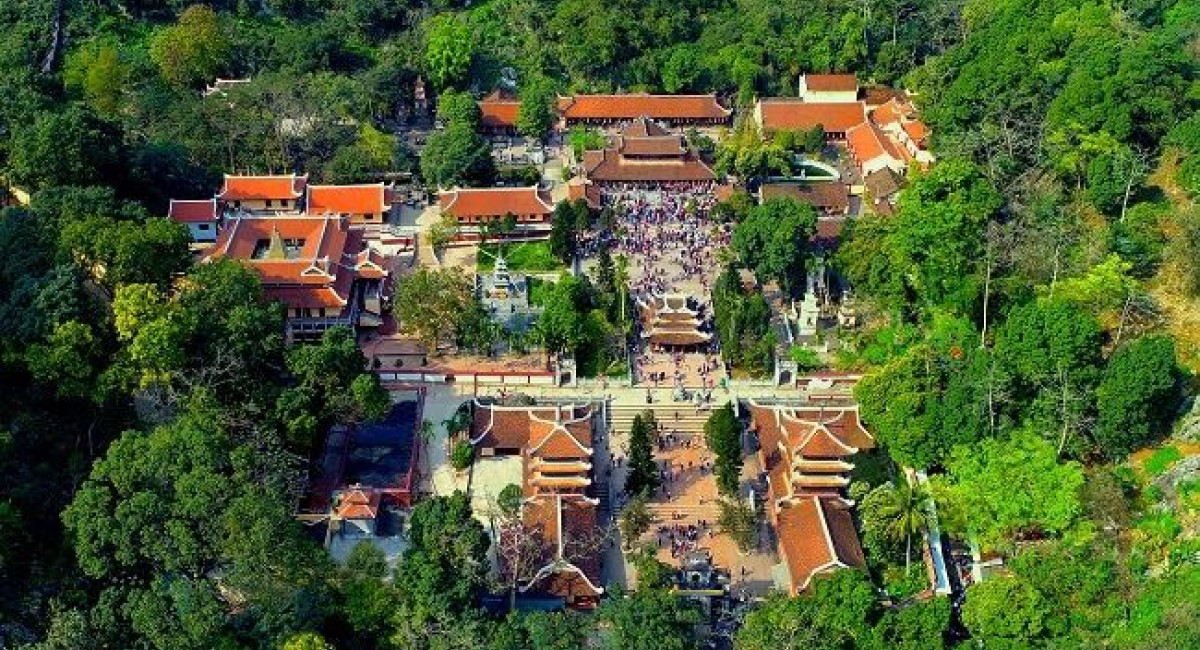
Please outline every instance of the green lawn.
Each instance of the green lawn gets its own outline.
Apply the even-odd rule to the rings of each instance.
[[[547,241],[523,242],[505,244],[489,243],[481,245],[478,256],[478,271],[487,272],[492,270],[497,255],[502,252],[511,271],[520,271],[530,273],[559,272],[567,270],[565,265],[552,254]]]

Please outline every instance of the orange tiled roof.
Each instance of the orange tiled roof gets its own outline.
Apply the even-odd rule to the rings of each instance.
[[[579,95],[559,99],[559,111],[568,119],[630,120],[645,116],[652,119],[665,120],[702,120],[723,119],[730,116],[731,111],[721,106],[714,95],[653,95],[641,93],[635,94],[600,95]]]
[[[239,260],[257,272],[268,297],[282,301],[290,308],[343,307],[348,304],[352,286],[356,278],[380,278],[388,275],[379,255],[363,254],[366,248],[361,231],[350,230],[348,217],[326,215],[321,216],[268,217],[246,216],[232,218],[206,256],[206,260],[227,258]],[[255,253],[274,240],[281,240],[292,245],[291,254],[283,258],[255,257]]]
[[[843,103],[815,102],[806,102],[796,99],[776,99],[760,100],[762,127],[765,131],[788,130],[808,130],[820,125],[828,132],[844,133],[853,127],[866,121],[865,103],[861,102]]]
[[[511,188],[477,188],[457,189],[440,193],[439,204],[442,212],[458,217],[485,216],[503,215],[509,213],[516,215],[550,215],[554,209],[550,196],[534,186]]]
[[[591,209],[598,210],[601,208],[601,197],[599,189],[585,179],[577,177],[568,182],[568,200],[576,200],[583,199]]]
[[[673,158],[629,159],[616,149],[606,149],[601,151],[593,151],[585,152],[583,164],[587,178],[594,181],[607,182],[645,182],[708,181],[715,180],[716,175],[708,166],[690,151]]]
[[[619,137],[619,150],[622,155],[668,157],[685,155],[687,151],[680,136],[664,136],[632,137]]]
[[[874,123],[866,122],[851,129],[847,133],[847,140],[848,144],[860,162],[865,162],[885,155],[895,160],[902,161],[906,158],[890,140]]]
[[[858,88],[857,76],[853,74],[804,74],[805,86],[810,90],[831,92],[842,91],[856,91]]]
[[[515,128],[519,113],[520,101],[501,91],[495,91],[477,103],[481,112],[481,124],[486,127],[493,128]]]
[[[225,174],[223,187],[217,198],[223,201],[270,200],[294,200],[300,197],[307,183],[307,175],[299,176],[294,174],[270,176],[234,176]]]
[[[865,567],[865,561],[847,504],[839,499],[810,496],[775,505],[777,512],[777,531],[780,549],[788,569],[794,592],[806,590],[814,576],[824,572],[846,567]]]
[[[342,493],[339,500],[337,515],[344,519],[374,519],[378,514],[381,496],[380,491],[356,486]]]
[[[181,200],[171,199],[169,203],[168,216],[171,220],[177,223],[208,223],[217,221],[217,199],[197,200]]]
[[[600,583],[602,545],[594,543],[598,530],[596,502],[579,495],[543,495],[526,501],[522,513],[523,522],[527,528],[540,534],[546,545],[544,556],[545,563],[521,589],[522,593],[533,589],[572,601],[578,599],[591,599],[600,596],[604,590]]]
[[[826,209],[840,212],[845,210],[849,205],[849,187],[844,183],[836,181],[821,181],[808,183],[770,183],[762,185],[762,195],[764,200],[781,196],[790,197],[803,202],[808,203],[819,209]]]
[[[309,215],[338,214],[356,215],[369,214],[381,214],[387,210],[385,194],[385,187],[383,183],[356,185],[313,185],[308,188],[308,202],[307,211]]]

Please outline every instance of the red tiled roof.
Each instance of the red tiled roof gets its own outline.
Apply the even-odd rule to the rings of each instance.
[[[857,77],[853,74],[806,74],[804,77],[805,85],[809,90],[820,91],[856,91],[858,87]]]
[[[273,176],[232,176],[227,174],[224,178],[224,185],[217,198],[223,201],[268,200],[293,200],[300,197],[307,183],[307,175],[299,176],[293,174]]]
[[[836,181],[822,181],[807,183],[770,183],[762,185],[762,196],[764,200],[780,196],[789,197],[812,205],[816,208],[842,212],[849,206],[849,187],[844,183]]]
[[[442,212],[458,217],[485,216],[503,215],[509,213],[516,215],[549,215],[554,211],[554,207],[548,194],[535,187],[518,187],[516,188],[479,188],[459,189],[443,192],[439,195],[439,204]]]
[[[665,136],[633,137],[620,137],[618,147],[622,155],[666,157],[684,155],[687,151],[683,145],[681,136]]]
[[[893,99],[904,101],[908,101],[907,94],[903,91],[881,86],[872,86],[865,89],[863,94],[865,102],[869,106],[881,106]]]
[[[807,589],[813,577],[821,573],[844,567],[865,567],[865,561],[847,504],[838,499],[809,496],[787,503],[777,504],[777,531],[780,549],[788,569],[794,591],[799,592]]]
[[[350,230],[348,217],[327,215],[322,216],[266,217],[245,216],[232,218],[207,255],[206,260],[227,258],[239,260],[257,272],[268,297],[282,301],[290,308],[347,306],[354,280],[360,277],[384,277],[388,271],[379,264],[382,260],[370,254],[362,255],[365,248],[362,232]],[[261,256],[255,259],[255,253],[276,239],[293,244],[290,254],[282,258]]]
[[[924,123],[918,120],[903,123],[903,128],[912,140],[919,143],[928,135],[928,130]]]
[[[808,130],[820,125],[828,132],[843,133],[866,120],[865,104],[861,102],[846,103],[806,102],[796,99],[760,99],[760,107],[763,131],[788,130]]]
[[[168,217],[176,223],[206,223],[215,222],[217,218],[217,199],[199,200],[181,200],[171,199],[169,204]]]
[[[520,101],[501,91],[496,91],[478,102],[481,113],[481,123],[484,127],[493,128],[515,128],[519,113]]]
[[[643,116],[638,118],[631,124],[622,129],[621,135],[627,137],[649,137],[670,135],[669,131],[646,117]]]
[[[545,563],[520,590],[527,591],[534,589],[563,598],[569,602],[579,599],[594,599],[604,592],[600,582],[602,545],[597,544],[598,525],[595,502],[579,495],[543,495],[526,501],[522,511],[523,522],[527,529],[540,535],[546,547],[541,555]]]
[[[874,123],[866,122],[855,127],[847,132],[847,143],[861,164],[884,155],[900,162],[907,159],[890,140]]]
[[[583,199],[591,209],[598,210],[601,208],[601,197],[599,189],[589,182],[582,178],[577,177],[568,182],[568,200],[575,200]]]
[[[355,487],[341,493],[337,514],[342,519],[374,519],[378,514],[381,496],[379,491],[367,488]]]
[[[615,149],[606,149],[598,152],[585,152],[583,164],[588,180],[606,182],[637,182],[708,181],[715,180],[716,174],[691,151],[673,158],[628,159]]]
[[[721,106],[714,95],[671,95],[622,94],[618,95],[579,95],[559,99],[559,110],[566,119],[632,120],[643,116],[660,120],[707,120],[728,118],[732,111]]]
[[[307,211],[309,215],[338,214],[356,215],[371,214],[381,214],[387,210],[384,183],[358,185],[313,185],[308,188],[308,202]]]

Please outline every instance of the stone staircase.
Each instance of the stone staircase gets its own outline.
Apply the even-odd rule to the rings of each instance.
[[[702,435],[704,425],[712,410],[704,409],[697,411],[693,405],[682,403],[655,403],[651,404],[615,404],[609,406],[608,421],[610,431],[628,434],[635,416],[649,410],[663,429]]]

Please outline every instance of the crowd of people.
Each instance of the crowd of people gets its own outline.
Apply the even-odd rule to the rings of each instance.
[[[710,218],[710,213],[717,201],[711,183],[677,183],[673,184],[630,184],[601,189],[601,200],[617,214],[617,227],[610,233],[596,233],[585,246],[589,252],[606,245],[613,255],[624,255],[630,261],[629,276],[631,295],[635,302],[646,303],[665,295],[685,296],[693,306],[704,330],[711,330],[711,288],[719,269],[718,252],[730,246],[731,228]],[[698,383],[709,391],[717,385],[722,371],[716,339],[693,346],[686,352],[646,344],[636,355],[635,373],[638,381],[658,387],[668,385],[680,390]],[[643,340],[641,323],[637,323],[637,340]]]

